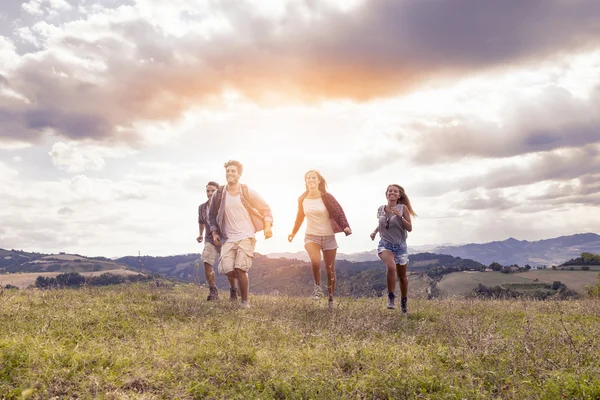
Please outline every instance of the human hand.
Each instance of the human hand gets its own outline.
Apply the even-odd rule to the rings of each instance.
[[[198,243],[202,243],[203,239],[203,238],[202,236],[198,236],[200,237],[196,237],[198,238],[196,239]]]
[[[272,237],[272,228],[270,226],[266,226],[264,229],[264,233],[265,239],[268,239]]]
[[[290,244],[295,236],[295,234],[291,233],[293,234],[289,234],[288,237],[288,242],[289,240]]]
[[[375,238],[377,234],[377,232],[372,232],[370,235],[371,240],[373,241]]]
[[[217,232],[215,231],[213,231],[212,234],[214,243],[217,247],[221,245],[221,239]]]
[[[346,235],[347,236],[352,234],[352,230],[348,227],[344,229],[344,232]]]

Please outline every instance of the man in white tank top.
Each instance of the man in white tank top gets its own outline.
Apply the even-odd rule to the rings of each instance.
[[[269,239],[272,235],[271,227],[273,220],[270,208],[258,193],[239,183],[243,170],[242,164],[238,161],[231,160],[225,164],[227,185],[219,189],[212,202],[209,212],[209,220],[215,244],[222,244],[219,272],[238,280],[238,285],[242,301],[242,308],[249,308],[248,298],[249,286],[248,271],[252,265],[254,251],[256,242],[255,233],[264,229],[265,238]]]

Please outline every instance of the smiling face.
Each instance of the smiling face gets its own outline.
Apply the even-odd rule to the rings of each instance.
[[[207,199],[208,197],[209,201],[218,188],[215,186],[211,185],[207,185],[206,188]]]
[[[228,184],[233,185],[237,184],[240,178],[240,174],[237,167],[234,165],[230,165],[226,167],[226,179]]]
[[[305,176],[305,182],[308,189],[309,190],[317,190],[321,181],[317,173],[313,171],[309,171]]]
[[[393,185],[389,185],[386,191],[386,197],[389,201],[393,203],[397,203],[399,201],[401,194],[400,190],[397,186]]]

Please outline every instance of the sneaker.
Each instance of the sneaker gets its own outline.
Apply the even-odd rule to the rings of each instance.
[[[238,291],[237,287],[231,287],[230,290],[230,300],[232,301],[236,301],[238,299],[237,292]]]
[[[407,313],[407,298],[401,298],[401,309],[402,313],[406,315]]]
[[[216,287],[217,286],[209,286],[209,294],[207,298],[207,301],[213,301],[218,300],[218,291]]]
[[[395,294],[393,293],[389,293],[388,296],[388,303],[387,308],[390,309],[395,309]]]
[[[334,309],[334,303],[332,299],[331,298],[328,302],[328,309],[329,311],[333,311]]]
[[[250,308],[249,302],[247,301],[242,301],[240,304],[240,305],[242,309],[246,309]]]
[[[318,300],[321,298],[322,294],[322,290],[320,285],[315,284],[312,296],[313,301],[314,300]]]

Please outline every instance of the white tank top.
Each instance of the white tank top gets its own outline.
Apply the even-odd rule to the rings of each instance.
[[[335,235],[329,219],[329,214],[321,198],[315,199],[311,199],[305,198],[303,201],[303,207],[307,222],[306,234],[321,236]]]
[[[238,241],[250,237],[254,237],[255,231],[253,224],[248,211],[241,202],[241,196],[238,194],[237,196],[233,196],[228,193],[226,193],[224,216],[224,232],[228,242]]]

